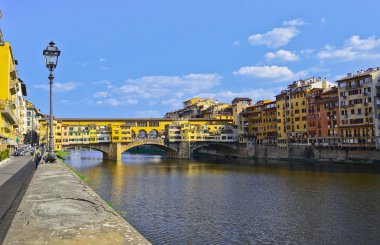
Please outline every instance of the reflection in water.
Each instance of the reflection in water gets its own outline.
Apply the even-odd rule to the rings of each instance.
[[[106,200],[110,200],[117,209],[127,211],[125,217],[131,224],[154,244],[244,244],[261,243],[374,244],[380,242],[380,233],[377,229],[380,225],[380,169],[376,166],[363,166],[332,164],[312,164],[277,162],[261,162],[232,159],[222,160],[203,159],[193,160],[176,160],[153,156],[124,154],[121,162],[102,160],[102,154],[95,151],[72,151],[67,162],[80,172],[89,178],[89,184]]]

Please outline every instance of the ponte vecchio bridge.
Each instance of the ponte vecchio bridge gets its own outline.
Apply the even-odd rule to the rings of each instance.
[[[158,147],[164,150],[169,158],[189,158],[194,151],[202,147],[212,147],[221,149],[225,152],[232,153],[238,149],[238,137],[237,132],[230,119],[198,119],[176,120],[165,118],[118,118],[106,119],[84,118],[57,118],[54,120],[55,150],[60,150],[77,147],[95,149],[102,152],[104,158],[117,160],[121,159],[122,153],[132,148],[144,145],[149,145]],[[40,120],[40,143],[47,143],[48,135],[48,121]]]

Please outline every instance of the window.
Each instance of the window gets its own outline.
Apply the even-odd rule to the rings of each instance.
[[[151,121],[150,123],[149,121],[149,126],[154,127],[152,126],[157,127],[159,126],[159,122],[157,121]]]
[[[343,83],[339,83],[339,87],[344,88],[342,87],[346,87],[346,82],[341,82]]]

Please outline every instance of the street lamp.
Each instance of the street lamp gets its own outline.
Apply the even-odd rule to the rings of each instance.
[[[52,99],[53,81],[54,77],[53,74],[53,70],[56,68],[59,56],[61,51],[56,47],[54,42],[52,40],[47,47],[43,50],[43,54],[45,58],[45,62],[46,66],[50,72],[49,77],[48,77],[50,81],[50,135],[49,154],[53,154],[54,150],[54,146],[53,127],[53,106]]]

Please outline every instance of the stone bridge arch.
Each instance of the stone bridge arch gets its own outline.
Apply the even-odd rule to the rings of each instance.
[[[89,149],[93,149],[99,151],[103,153],[103,158],[107,159],[108,158],[109,158],[110,149],[109,144],[81,144],[79,145],[72,145],[62,146],[62,148],[63,150],[68,149],[74,149],[79,147],[82,148]]]
[[[166,153],[168,157],[172,158],[176,158],[177,154],[177,149],[169,146],[165,145],[163,141],[161,142],[158,141],[160,140],[151,139],[147,139],[145,140],[138,140],[137,142],[133,142],[129,144],[125,145],[121,145],[120,151],[120,155],[130,149],[140,146],[148,145],[153,146],[155,146],[161,149],[165,150]]]
[[[190,145],[190,155],[191,155],[203,148],[210,151],[214,151],[221,154],[232,155],[237,153],[239,149],[238,148],[238,144],[236,143],[213,142],[212,142],[192,142]]]

